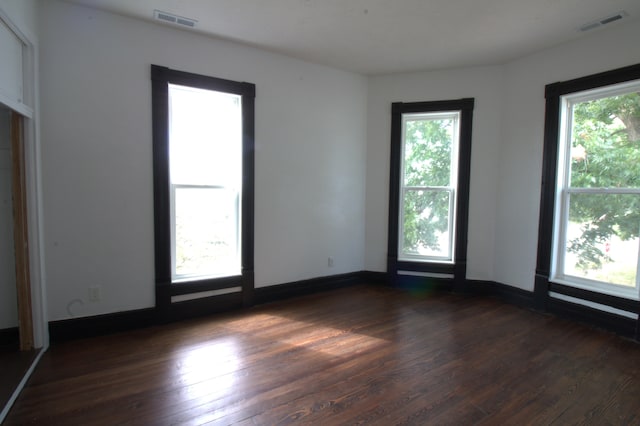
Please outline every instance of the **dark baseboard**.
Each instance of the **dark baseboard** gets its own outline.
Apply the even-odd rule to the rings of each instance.
[[[170,310],[162,312],[151,308],[49,322],[50,341],[54,343],[136,329],[158,324],[243,308],[242,295],[238,293],[205,298],[171,304]],[[359,284],[374,285],[391,285],[386,272],[359,271],[343,274],[316,278],[254,289],[254,304],[261,304]],[[622,335],[640,340],[640,321],[627,318],[577,304],[548,297],[546,301],[546,312],[606,329]],[[466,280],[464,294],[491,296],[511,304],[530,309],[538,308],[534,293],[507,285],[491,281]],[[404,290],[420,292],[454,291],[453,280],[406,276],[402,276],[394,286]],[[0,330],[0,344],[6,341],[18,341],[18,333],[16,329]]]
[[[361,280],[363,284],[386,285],[390,285],[388,273],[384,272],[366,271],[362,271],[360,274]]]
[[[148,308],[146,309],[132,310],[88,317],[75,318],[49,322],[49,332],[50,342],[53,344],[71,340],[115,333],[140,328],[147,327],[156,324],[156,312],[154,308]]]
[[[92,337],[137,329],[155,325],[239,309],[243,307],[242,293],[223,295],[174,303],[163,309],[150,308],[113,313],[108,314],[49,322],[49,336],[52,344],[77,339]],[[255,289],[255,303],[265,303],[308,294],[364,283],[364,273],[360,271],[344,274],[317,278]],[[386,273],[373,273],[367,276],[367,280],[374,278],[380,282]]]
[[[638,321],[628,318],[588,307],[550,297],[547,303],[548,312],[561,317],[595,326],[613,332],[622,336],[638,340],[637,329]]]
[[[417,292],[445,291],[459,293],[469,295],[479,295],[495,297],[505,302],[527,308],[533,309],[533,293],[519,288],[492,281],[472,280],[465,280],[464,285],[456,287],[453,279],[444,279],[423,277],[406,275],[399,275],[394,286],[401,289]],[[385,281],[387,284],[386,274],[382,273],[385,277]]]
[[[241,292],[233,293],[179,302],[172,303],[170,307],[169,312],[166,318],[159,318],[159,323],[165,323],[200,317],[240,309],[243,307],[243,296]]]
[[[438,278],[407,275],[397,275],[394,282],[390,284],[392,287],[418,294],[426,294],[440,291],[451,292],[455,291],[454,280],[447,278]]]
[[[176,321],[205,316],[242,308],[242,293],[237,293],[173,303],[170,307],[161,314],[154,308],[135,310],[49,322],[49,336],[52,344],[78,339],[98,336],[133,330]]]
[[[535,293],[492,281],[467,280],[467,287],[471,290],[472,294],[476,294],[495,297],[507,303],[530,309],[547,312],[557,316],[607,330],[623,336],[640,340],[640,322],[629,318],[578,304],[569,302],[551,297],[546,297],[543,305],[544,309],[540,309],[540,304],[536,297]],[[637,307],[637,302],[633,301],[622,302],[618,301],[613,307],[626,308],[633,312]],[[608,296],[601,296],[602,300],[597,301],[601,303],[609,301]],[[570,295],[580,298],[582,294],[576,291]]]
[[[470,293],[475,294],[491,296],[495,297],[505,302],[530,309],[534,307],[534,293],[515,287],[492,281],[471,280],[467,280],[467,287]]]
[[[259,304],[272,302],[289,298],[296,297],[329,290],[360,284],[364,283],[363,272],[355,272],[337,275],[314,278],[300,281],[265,287],[256,288],[254,291],[255,303]]]
[[[10,327],[12,328],[0,329],[0,346],[5,347],[14,347],[19,345],[19,331],[18,327]]]
[[[554,283],[549,283],[548,288],[548,292],[554,292],[575,298],[608,306],[629,312],[636,313],[640,313],[640,301],[613,296],[568,286]]]

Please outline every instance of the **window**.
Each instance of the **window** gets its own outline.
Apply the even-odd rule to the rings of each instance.
[[[640,195],[640,65],[579,79],[547,86],[547,121],[545,147],[545,181],[550,183],[543,186],[536,291],[553,291],[573,296],[577,294],[593,302],[603,302],[598,297],[588,296],[588,292],[626,299],[639,299]],[[575,289],[580,293],[563,290],[563,286]],[[617,307],[609,297],[607,305]]]
[[[558,141],[558,177],[556,187],[557,216],[554,221],[554,257],[552,263],[552,280],[580,287],[599,290],[626,297],[638,297],[638,256],[640,219],[640,81],[636,81],[560,96],[561,114]]]
[[[394,103],[392,109],[391,174],[389,244],[389,272],[393,274],[428,275],[445,278],[464,278],[466,259],[466,244],[468,205],[469,169],[473,99],[411,103]]]
[[[246,291],[253,289],[253,131],[254,85],[192,74],[152,65],[153,105],[154,184],[156,259],[156,283],[165,298],[161,303],[167,303],[167,296],[239,287]]]
[[[455,229],[455,212],[456,208],[455,195],[457,184],[457,168],[459,137],[459,111],[429,113],[402,114],[402,145],[400,191],[401,207],[399,211],[399,224],[401,237],[398,242],[398,256],[399,260],[434,262],[453,262],[454,258],[453,252]]]
[[[240,243],[242,172],[242,142],[241,95],[169,84],[169,169],[172,237],[171,241],[172,281],[177,282],[198,278],[241,275]]]

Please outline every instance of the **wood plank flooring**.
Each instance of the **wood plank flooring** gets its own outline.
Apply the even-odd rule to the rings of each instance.
[[[32,364],[39,351],[33,349],[28,351],[20,351],[17,343],[14,345],[0,346],[0,412],[3,409],[12,396],[15,390]]]
[[[540,425],[555,424],[640,425],[640,344],[580,324],[518,308],[493,299],[446,294],[417,295],[383,287],[359,286],[256,307],[248,310],[103,337],[70,342],[53,346],[45,355],[6,420],[6,424],[87,425],[146,424],[157,425],[180,424],[190,425],[213,424],[264,425],[307,424],[331,425],[364,424]]]

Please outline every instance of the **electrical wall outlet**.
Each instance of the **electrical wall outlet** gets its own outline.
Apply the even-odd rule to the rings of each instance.
[[[331,256],[329,256],[328,259],[328,267],[333,267],[334,265],[334,258]]]
[[[101,300],[101,287],[99,286],[93,286],[88,288],[88,300],[91,302],[97,302]]]

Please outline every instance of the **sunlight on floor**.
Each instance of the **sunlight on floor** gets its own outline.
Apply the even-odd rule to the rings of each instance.
[[[189,399],[194,399],[204,397],[208,399],[214,399],[225,396],[234,386],[236,379],[235,373],[241,368],[240,363],[242,356],[239,352],[240,348],[234,338],[229,338],[204,346],[197,347],[184,353],[177,362],[176,378],[186,386],[187,392],[185,396]]]
[[[324,326],[318,324],[295,320],[280,316],[267,314],[260,314],[230,322],[226,325],[231,331],[266,339],[272,339],[283,344],[302,348],[331,356],[347,356],[375,348],[388,343],[386,340],[342,329]]]

